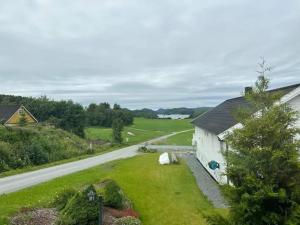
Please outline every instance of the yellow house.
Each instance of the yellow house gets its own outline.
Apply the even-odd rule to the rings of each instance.
[[[38,120],[22,105],[16,106],[18,105],[0,105],[0,122],[5,125],[18,125],[22,117],[23,118],[24,118],[26,122],[26,124],[37,124],[38,122]]]

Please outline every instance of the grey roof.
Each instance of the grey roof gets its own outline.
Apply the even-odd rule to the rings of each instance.
[[[20,107],[20,105],[0,105],[0,121],[5,121],[5,122],[10,119],[10,118]]]
[[[200,127],[217,135],[225,131],[236,124],[237,122],[233,115],[234,111],[240,107],[250,107],[250,103],[243,97],[238,97],[236,98],[228,99],[209,111],[201,115],[192,121],[193,125]],[[290,92],[296,88],[300,86],[300,83],[297,84],[271,90],[269,92],[281,91],[283,95]]]

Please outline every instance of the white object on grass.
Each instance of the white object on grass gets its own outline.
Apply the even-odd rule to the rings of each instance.
[[[162,153],[159,158],[159,162],[161,165],[170,164],[170,161],[169,156],[167,152],[163,153]]]
[[[127,132],[128,135],[135,136],[132,132]]]

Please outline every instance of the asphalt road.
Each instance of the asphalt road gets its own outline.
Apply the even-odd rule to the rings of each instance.
[[[132,157],[138,154],[137,150],[140,145],[134,145],[100,155],[77,161],[63,164],[43,169],[2,178],[0,178],[0,194],[5,194],[17,191],[49,180],[69,174],[83,170],[108,162],[119,159],[127,158]],[[150,144],[167,138],[176,134],[188,131],[188,130],[185,131],[177,132],[154,139],[141,144]]]

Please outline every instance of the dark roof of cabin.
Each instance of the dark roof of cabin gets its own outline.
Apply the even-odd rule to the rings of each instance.
[[[223,132],[236,124],[237,122],[233,115],[234,111],[240,107],[250,107],[249,102],[243,97],[238,97],[236,98],[228,99],[209,111],[201,115],[192,121],[194,125],[202,128],[211,132],[215,134],[219,134]],[[269,92],[274,92],[281,91],[284,95],[290,92],[296,88],[300,86],[300,83],[288,86],[271,90]]]
[[[20,105],[0,105],[0,121],[5,121],[5,122],[10,119],[10,118],[20,107]]]

